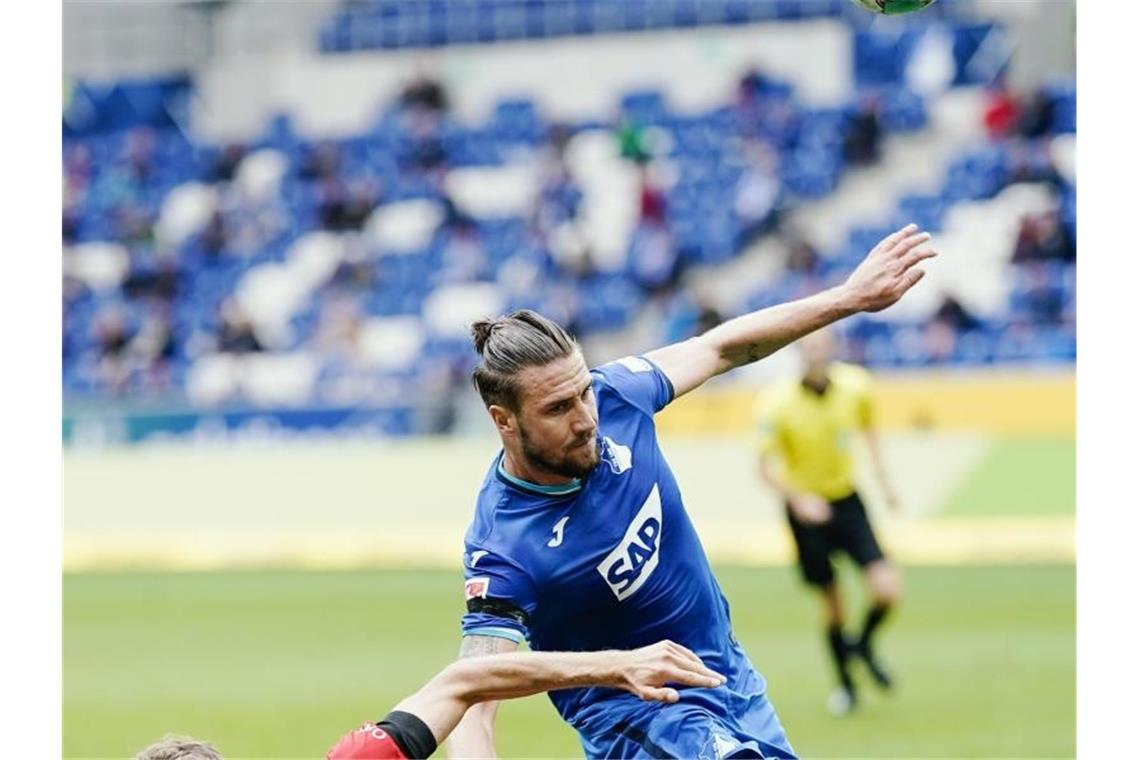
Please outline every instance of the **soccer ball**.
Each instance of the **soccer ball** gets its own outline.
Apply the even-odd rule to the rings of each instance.
[[[935,0],[853,0],[856,4],[865,9],[878,14],[894,15],[907,13],[923,9],[932,4]]]

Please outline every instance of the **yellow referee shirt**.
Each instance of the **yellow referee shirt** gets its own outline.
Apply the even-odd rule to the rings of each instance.
[[[778,474],[790,488],[834,500],[850,495],[855,489],[853,479],[852,433],[870,426],[872,421],[871,376],[864,368],[836,362],[828,368],[829,385],[822,396],[804,386],[799,378],[778,383],[761,393],[757,403],[760,452],[774,454],[778,462]]]

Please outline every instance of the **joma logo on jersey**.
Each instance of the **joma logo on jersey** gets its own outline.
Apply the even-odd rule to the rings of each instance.
[[[649,496],[630,524],[620,543],[605,558],[597,569],[619,601],[623,601],[641,588],[658,566],[660,556],[659,551],[662,535],[662,511],[658,488],[655,484]]]

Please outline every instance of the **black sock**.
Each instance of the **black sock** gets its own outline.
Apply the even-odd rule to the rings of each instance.
[[[880,603],[875,605],[869,609],[866,616],[862,633],[859,642],[859,648],[869,652],[870,648],[871,639],[875,631],[889,613],[891,608],[889,604]]]
[[[853,691],[853,683],[847,668],[848,651],[849,647],[842,631],[842,627],[836,623],[827,628],[827,637],[840,683],[849,691]]]

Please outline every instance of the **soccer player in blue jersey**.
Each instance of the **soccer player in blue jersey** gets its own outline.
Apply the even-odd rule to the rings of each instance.
[[[587,757],[719,758],[796,757],[766,692],[766,684],[732,634],[729,609],[684,506],[680,489],[659,448],[653,416],[671,401],[730,369],[754,362],[809,333],[854,313],[886,309],[923,277],[919,262],[936,255],[922,245],[931,238],[911,224],[880,241],[843,284],[816,295],[734,318],[695,338],[588,370],[576,343],[561,327],[533,312],[523,311],[473,324],[475,347],[481,358],[473,380],[503,441],[479,492],[475,516],[465,538],[465,603],[461,657],[515,650],[525,637],[533,650],[584,651],[634,648],[667,638],[686,646],[728,681],[718,688],[679,688],[679,701],[669,704],[647,704],[626,692],[608,688],[576,688],[552,692],[550,698],[565,721],[576,729]],[[494,757],[493,726],[496,704],[490,701],[470,709],[448,741],[451,757]]]

